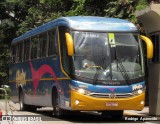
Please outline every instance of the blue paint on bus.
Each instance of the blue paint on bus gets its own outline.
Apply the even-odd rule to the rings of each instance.
[[[77,30],[97,31],[103,32],[105,31],[116,32],[120,31],[120,32],[124,31],[125,32],[134,32],[138,31],[135,25],[130,22],[129,21],[115,18],[96,17],[92,16],[86,16],[82,17],[76,16],[72,16],[74,17],[64,17],[54,20],[36,28],[31,31],[28,32],[21,36],[14,39],[12,43],[15,43],[23,39],[25,39],[31,36],[33,36],[42,32],[44,32],[53,28],[61,25],[69,27],[70,29]]]

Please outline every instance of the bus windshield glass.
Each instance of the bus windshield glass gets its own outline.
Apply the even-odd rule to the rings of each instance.
[[[73,55],[74,71],[74,75],[86,78],[100,80],[126,80],[126,79],[130,80],[142,77],[144,74],[143,60],[141,46],[139,35],[135,33],[109,33],[89,32],[77,31],[73,31],[72,34],[74,42],[75,52],[74,57]]]

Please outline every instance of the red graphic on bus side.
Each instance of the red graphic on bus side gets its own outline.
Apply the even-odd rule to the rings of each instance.
[[[50,66],[45,64],[43,65],[37,70],[34,69],[32,64],[30,61],[30,66],[32,74],[33,85],[34,89],[34,95],[36,95],[36,91],[38,86],[39,81],[44,74],[48,73],[52,75],[54,79],[58,86],[58,91],[61,92],[61,89],[55,74],[53,70]]]

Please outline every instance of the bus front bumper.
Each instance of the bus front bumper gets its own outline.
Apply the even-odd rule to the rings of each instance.
[[[85,95],[84,95],[72,90],[71,93],[71,109],[73,110],[90,111],[107,110],[142,110],[144,107],[145,93],[143,93],[139,95],[127,98],[113,98],[115,99],[107,98],[98,98]]]

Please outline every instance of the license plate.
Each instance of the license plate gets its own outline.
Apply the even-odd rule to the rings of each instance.
[[[108,106],[112,106],[117,107],[118,106],[118,102],[107,102],[106,104],[107,108]]]

